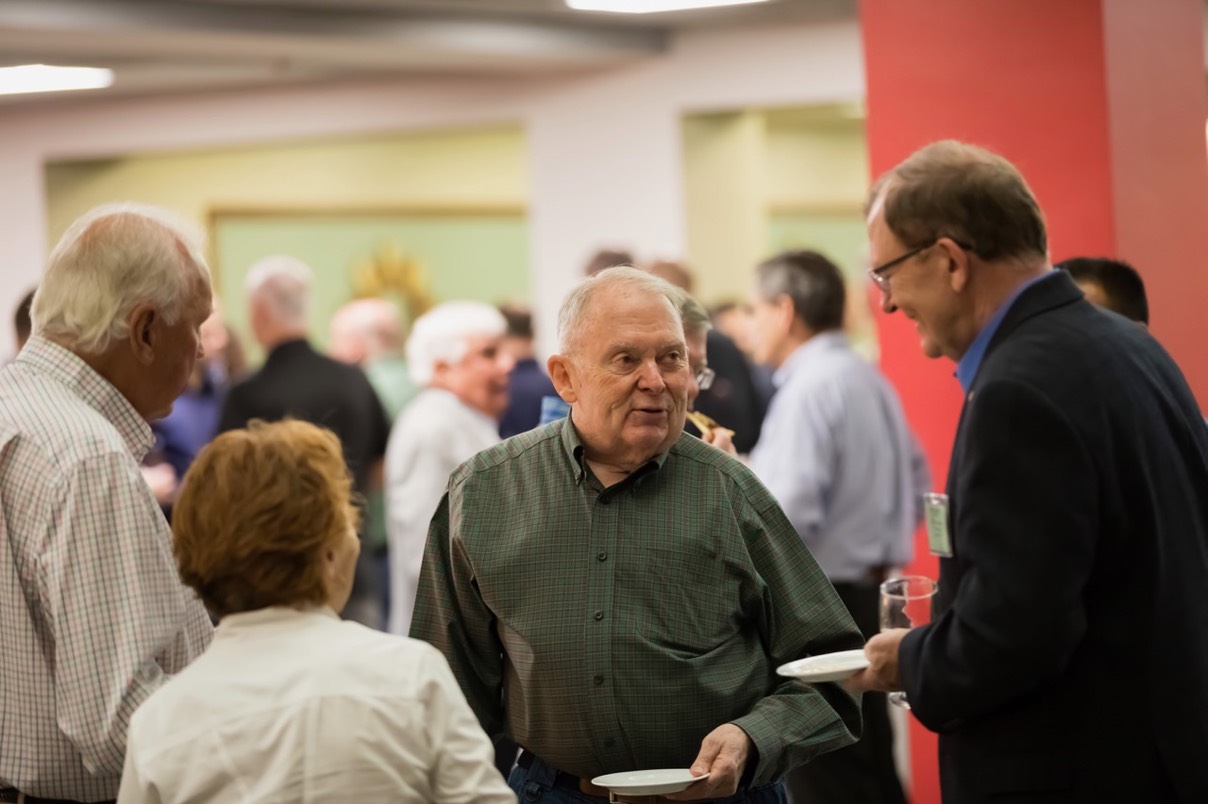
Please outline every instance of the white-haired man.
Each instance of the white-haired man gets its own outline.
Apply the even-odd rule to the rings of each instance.
[[[851,648],[862,640],[842,604],[771,495],[739,461],[683,432],[691,375],[682,322],[666,282],[631,267],[602,270],[571,293],[559,314],[559,352],[547,361],[555,388],[571,408],[570,417],[509,439],[466,462],[453,475],[431,524],[411,633],[443,651],[486,732],[494,737],[509,735],[524,749],[509,782],[523,800],[554,804],[609,801],[609,792],[590,781],[603,773],[680,767],[707,778],[670,797],[747,804],[775,804],[785,800],[778,778],[794,765],[854,741],[861,725],[858,700],[832,683],[808,684],[776,676],[775,667],[794,658]]]
[[[498,423],[508,403],[508,376],[514,361],[500,346],[506,330],[506,320],[496,308],[478,302],[457,301],[440,304],[415,321],[405,349],[413,380],[424,388],[404,410],[391,432],[386,461],[387,510],[391,573],[391,613],[388,628],[396,634],[409,633],[422,557],[430,521],[453,470],[478,452],[499,442]]]
[[[244,427],[252,419],[275,421],[290,417],[327,427],[338,435],[358,494],[366,495],[379,470],[389,432],[389,422],[376,393],[362,370],[316,352],[307,339],[311,271],[305,263],[287,255],[262,259],[251,267],[245,280],[253,335],[268,355],[260,370],[229,390],[218,432]],[[369,551],[362,551],[352,594],[343,616],[373,627],[382,627],[381,612]],[[362,521],[362,536],[368,525],[367,518]]]
[[[210,277],[197,241],[160,209],[124,205],[97,208],[74,223],[56,247],[32,305],[33,335],[16,360],[0,374],[0,652],[0,801],[102,801],[116,797],[124,759],[127,726],[136,706],[204,650],[212,633],[208,616],[196,597],[179,583],[168,526],[137,465],[154,441],[148,420],[164,416],[184,388],[200,352],[199,328],[211,311]]]

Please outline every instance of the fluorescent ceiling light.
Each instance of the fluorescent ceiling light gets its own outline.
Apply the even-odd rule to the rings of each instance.
[[[600,11],[624,13],[650,13],[747,4],[764,2],[768,0],[566,0],[566,4],[572,9],[590,11]]]
[[[113,73],[109,69],[85,67],[72,67],[35,64],[0,68],[0,94],[17,94],[104,88],[113,84]]]

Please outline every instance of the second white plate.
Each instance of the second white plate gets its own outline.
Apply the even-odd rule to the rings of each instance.
[[[615,773],[592,778],[592,783],[622,795],[635,796],[659,795],[683,791],[696,781],[708,778],[708,774],[694,777],[688,769],[654,769],[650,770]]]
[[[791,677],[811,683],[818,683],[843,680],[868,667],[869,662],[862,649],[816,655],[784,664],[777,668],[777,673],[782,676]]]

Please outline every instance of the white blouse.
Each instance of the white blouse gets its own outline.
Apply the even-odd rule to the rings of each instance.
[[[224,617],[207,652],[149,698],[136,712],[131,723],[118,802],[315,802],[319,801],[488,802],[515,804],[515,797],[493,765],[493,750],[440,652],[426,643],[375,631],[338,618],[330,609],[273,608]]]

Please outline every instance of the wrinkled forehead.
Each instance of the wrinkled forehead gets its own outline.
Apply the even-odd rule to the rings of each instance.
[[[673,329],[682,331],[682,321],[672,301],[664,294],[632,288],[619,288],[614,292],[600,295],[586,312],[599,323],[608,326],[623,319],[627,321],[643,321],[665,325]]]

